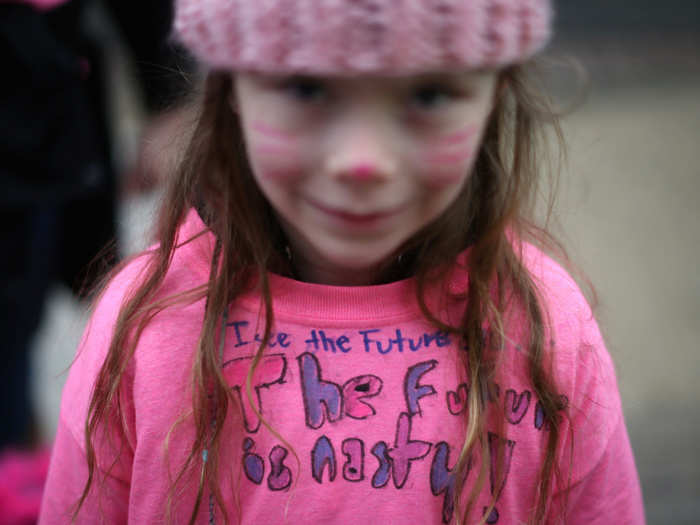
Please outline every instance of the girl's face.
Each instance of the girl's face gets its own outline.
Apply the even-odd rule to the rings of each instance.
[[[470,174],[492,106],[497,76],[496,72],[472,72],[455,74],[429,74],[398,78],[370,76],[350,77],[273,76],[238,72],[231,104],[239,114],[251,167],[258,185],[275,210],[289,240],[295,264],[301,280],[334,285],[371,284],[379,264],[396,255],[399,246],[445,211],[454,201]]]

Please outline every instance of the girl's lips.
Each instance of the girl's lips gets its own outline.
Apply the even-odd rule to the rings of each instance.
[[[355,225],[373,225],[378,222],[394,215],[398,213],[398,209],[393,209],[386,211],[366,213],[359,214],[325,206],[315,201],[310,201],[313,206],[326,214],[343,222]]]

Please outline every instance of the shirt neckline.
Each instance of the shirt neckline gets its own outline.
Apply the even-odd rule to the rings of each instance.
[[[416,295],[416,280],[412,277],[385,284],[361,286],[336,286],[305,282],[269,272],[268,277],[273,301],[275,318],[312,322],[316,320],[333,321],[340,325],[365,321],[378,322],[382,320],[393,320],[414,318],[422,314]],[[204,281],[208,279],[211,255],[215,244],[214,235],[203,222],[194,207],[188,213],[178,233],[178,248],[190,269],[197,273],[198,278]],[[263,306],[262,296],[258,288],[254,287],[238,299],[239,305],[258,314]]]

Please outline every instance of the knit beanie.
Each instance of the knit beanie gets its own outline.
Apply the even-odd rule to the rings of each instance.
[[[175,0],[174,35],[198,58],[212,69],[244,70],[282,74],[294,73],[351,75],[361,73],[379,73],[385,75],[397,75],[503,66],[526,60],[544,47],[551,35],[552,11],[550,0]]]

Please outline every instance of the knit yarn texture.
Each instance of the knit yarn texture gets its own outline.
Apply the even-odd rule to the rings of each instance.
[[[373,73],[388,75],[406,75],[429,71],[450,71],[502,66],[526,60],[543,48],[551,36],[552,10],[550,0],[176,0],[174,30],[176,38],[211,69],[244,70],[272,73],[344,74]]]

